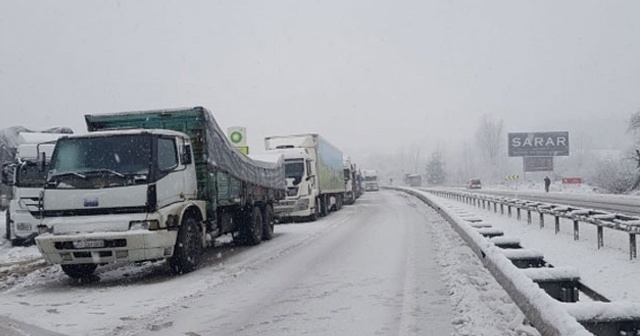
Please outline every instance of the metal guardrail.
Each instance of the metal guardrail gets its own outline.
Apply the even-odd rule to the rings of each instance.
[[[597,248],[599,249],[604,246],[604,228],[628,233],[629,259],[637,259],[637,242],[636,235],[640,233],[640,217],[631,216],[592,209],[557,204],[523,200],[505,197],[457,191],[438,190],[426,189],[425,191],[443,198],[452,199],[496,212],[505,213],[505,206],[507,210],[507,215],[511,217],[514,208],[519,221],[522,217],[522,211],[526,211],[528,224],[532,224],[532,212],[537,212],[539,216],[538,221],[541,228],[545,225],[544,215],[554,216],[555,234],[560,231],[560,217],[573,221],[573,232],[574,240],[579,240],[580,234],[580,223],[586,223],[596,226],[597,234]]]
[[[576,269],[569,267],[556,267],[544,261],[542,252],[523,248],[517,237],[505,237],[500,230],[494,229],[480,217],[465,213],[460,213],[441,202],[439,198],[415,189],[394,187],[389,189],[401,190],[415,196],[438,211],[474,252],[485,266],[525,315],[530,324],[543,336],[569,335],[574,336],[581,335],[609,336],[640,335],[640,304],[631,302],[611,302],[605,297],[583,284]],[[583,293],[591,300],[579,301],[579,293]],[[536,205],[547,210],[559,208],[555,206]],[[577,211],[578,215],[594,215],[589,211]],[[497,212],[497,204],[493,203],[493,209]],[[567,213],[575,210],[563,209]]]
[[[508,294],[534,327],[544,336],[594,336],[557,301],[550,296],[513,264],[497,246],[478,232],[478,228],[472,226],[466,221],[439,202],[436,198],[415,189],[398,187],[389,187],[389,188],[406,192],[416,197],[433,208],[450,223],[453,228],[479,258],[485,267]]]

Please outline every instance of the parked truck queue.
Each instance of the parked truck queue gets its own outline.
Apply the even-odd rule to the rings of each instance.
[[[218,237],[228,234],[238,245],[255,245],[274,237],[274,226],[278,220],[301,219],[313,221],[354,202],[363,191],[356,165],[344,159],[342,151],[318,134],[308,134],[266,137],[265,144],[270,160],[256,159],[242,153],[234,147],[208,110],[201,107],[85,115],[88,134],[66,134],[59,137],[53,149],[39,151],[36,160],[42,177],[43,181],[35,195],[30,194],[35,242],[46,262],[60,265],[65,274],[73,278],[87,278],[102,264],[166,260],[174,274],[189,273],[197,268],[203,251]]]

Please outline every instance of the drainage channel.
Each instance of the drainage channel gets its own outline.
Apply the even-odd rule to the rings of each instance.
[[[488,269],[521,309],[533,327],[543,335],[553,335],[640,336],[640,304],[624,302],[612,302],[597,291],[581,282],[578,269],[574,267],[556,267],[545,260],[543,252],[522,246],[518,237],[505,236],[502,230],[495,228],[481,217],[451,203],[451,200],[442,199],[414,189],[400,187],[395,189],[414,195],[440,212],[480,258]]]

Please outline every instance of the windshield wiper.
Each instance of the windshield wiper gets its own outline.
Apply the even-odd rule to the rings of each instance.
[[[75,176],[79,177],[83,179],[86,179],[86,175],[76,172],[67,172],[65,173],[55,174],[50,177],[49,179],[51,179],[59,177],[71,176]]]
[[[97,175],[106,173],[112,175],[122,178],[123,178],[127,177],[123,174],[117,171],[109,169],[96,169],[98,170],[84,171],[83,173],[88,175],[99,174]]]

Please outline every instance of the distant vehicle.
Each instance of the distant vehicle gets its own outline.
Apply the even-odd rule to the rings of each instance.
[[[332,210],[338,210],[342,209],[345,190],[343,159],[343,154],[341,150],[331,144],[319,134],[300,134],[297,135],[272,136],[265,138],[265,147],[267,151],[284,155],[287,186],[287,198],[276,205],[276,210],[279,218],[288,219],[304,218],[314,222],[319,217],[325,216]]]
[[[481,189],[482,187],[481,180],[479,179],[471,179],[468,183],[467,188],[470,189]]]
[[[354,203],[357,197],[357,185],[355,180],[356,178],[356,173],[355,164],[351,163],[351,159],[345,159],[343,164],[344,168],[345,191],[344,198],[344,204],[350,205]]]
[[[286,190],[283,159],[276,163],[253,160],[235,149],[209,111],[201,107],[179,109],[116,113],[85,116],[89,134],[62,137],[58,140],[51,158],[40,206],[44,216],[36,243],[45,260],[53,264],[61,264],[62,270],[71,278],[83,278],[93,273],[98,265],[119,262],[136,262],[167,259],[171,270],[177,274],[193,271],[198,266],[204,248],[221,235],[229,233],[238,244],[254,245],[273,237],[274,212],[273,204],[284,198]]]
[[[354,173],[354,181],[355,195],[356,199],[360,197],[364,193],[364,189],[361,170],[356,167],[355,166]]]
[[[405,177],[405,182],[408,186],[413,187],[421,187],[422,185],[422,175],[418,174],[406,174]]]
[[[16,156],[16,163],[6,164],[3,168],[3,184],[13,187],[13,197],[6,212],[6,238],[15,246],[26,244],[32,244],[34,239],[37,234],[41,216],[38,207],[39,198],[44,186],[46,173],[45,168],[38,165],[38,160],[40,156],[50,157],[55,145],[55,141],[61,134],[41,134],[39,139],[44,141],[43,136],[53,139],[49,142],[37,143],[23,143],[18,146]]]
[[[379,189],[378,178],[378,174],[376,170],[362,170],[362,176],[364,184],[364,187],[365,191],[378,191]]]

